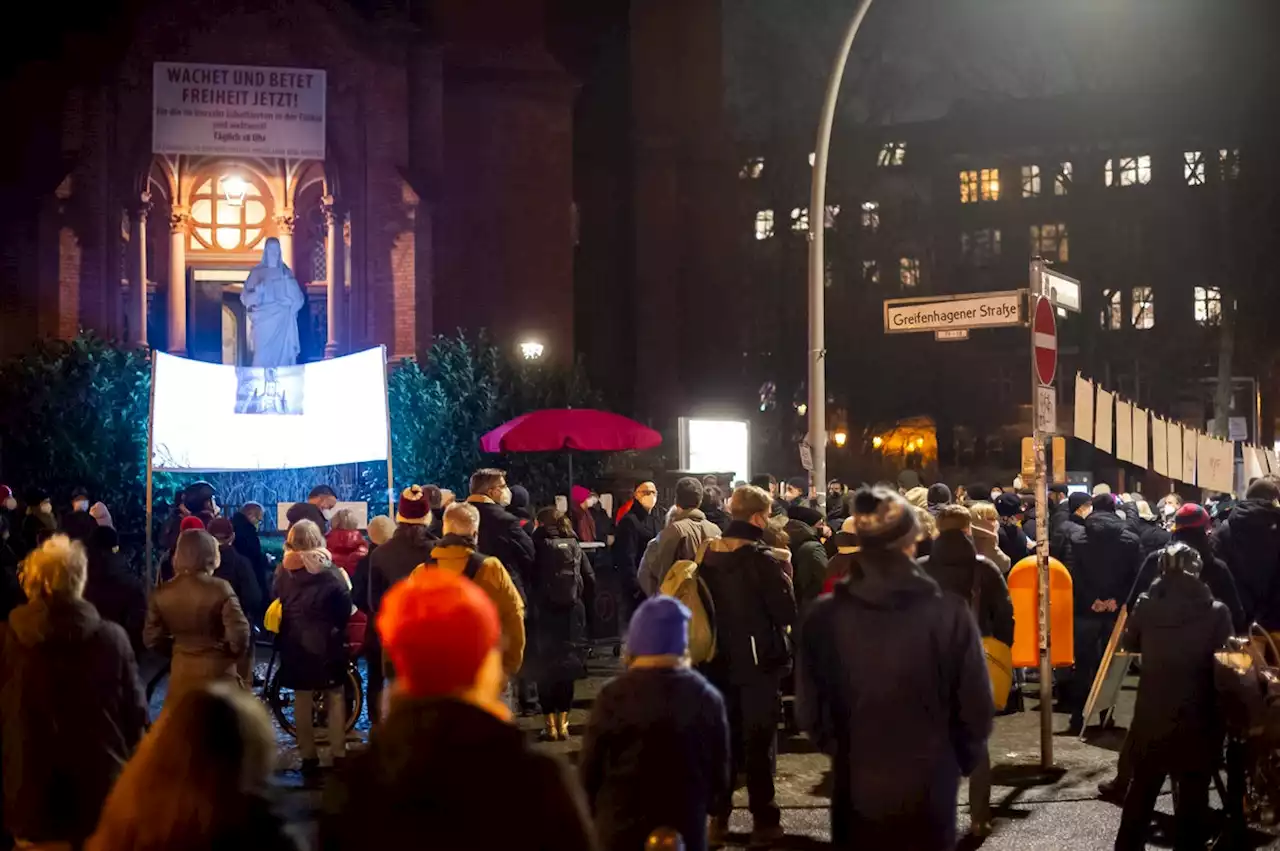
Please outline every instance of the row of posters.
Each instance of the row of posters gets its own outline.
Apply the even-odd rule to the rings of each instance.
[[[1235,444],[1154,415],[1077,375],[1075,390],[1075,414],[1074,435],[1122,461],[1153,470],[1160,475],[1217,492],[1230,493],[1234,491]],[[1280,463],[1274,450],[1245,445],[1242,449],[1245,482],[1269,473],[1280,473]]]

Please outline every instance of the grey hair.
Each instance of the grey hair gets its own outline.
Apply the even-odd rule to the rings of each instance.
[[[442,529],[445,534],[452,534],[464,536],[473,536],[477,534],[480,522],[479,511],[472,504],[465,502],[451,504],[444,513]]]

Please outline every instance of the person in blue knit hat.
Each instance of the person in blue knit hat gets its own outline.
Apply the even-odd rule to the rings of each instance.
[[[665,827],[679,831],[688,851],[705,851],[708,846],[707,827],[710,804],[730,791],[729,730],[724,700],[703,676],[690,667],[688,653],[689,609],[673,597],[658,595],[644,602],[632,616],[626,645],[628,670],[605,686],[597,698],[585,736],[579,766],[602,848],[642,848],[652,831]]]

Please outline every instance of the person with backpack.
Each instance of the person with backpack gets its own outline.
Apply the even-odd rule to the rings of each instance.
[[[590,563],[574,535],[569,517],[554,506],[538,511],[533,538],[535,549],[535,567],[530,590],[531,624],[531,657],[525,673],[537,682],[539,700],[546,723],[544,738],[550,741],[567,740],[570,734],[569,716],[574,696],[574,683],[586,675],[584,655],[587,629],[586,601],[594,598],[595,576]]]
[[[677,830],[687,851],[704,851],[707,847],[707,819],[713,803],[732,793],[729,758],[729,730],[723,698],[690,664],[687,635],[692,612],[675,599],[660,594],[642,603],[632,619],[627,638],[626,671],[603,687],[595,701],[578,761],[580,773],[603,849],[643,849],[650,834],[661,827]]]
[[[429,559],[414,570],[410,580],[428,570],[441,569],[466,577],[484,590],[496,606],[501,626],[503,669],[508,676],[516,674],[522,667],[526,642],[524,601],[510,574],[498,558],[478,552],[476,540],[481,521],[480,513],[472,502],[452,504],[445,512],[442,525],[443,536],[432,550]]]
[[[647,597],[656,594],[672,566],[679,561],[693,560],[704,542],[721,536],[721,529],[709,520],[700,508],[704,495],[704,486],[696,477],[684,477],[676,482],[676,504],[665,527],[645,549],[637,575],[638,583]]]
[[[784,564],[763,540],[774,502],[765,490],[749,485],[738,488],[731,498],[732,521],[723,537],[707,542],[696,575],[705,584],[715,639],[713,658],[701,665],[701,671],[724,695],[730,724],[733,774],[745,770],[753,826],[752,845],[767,845],[781,837],[780,810],[775,800],[774,765],[781,679],[791,670],[790,630],[798,612],[791,584],[784,571]],[[709,834],[713,845],[723,844],[733,806],[731,795],[720,795],[713,805]]]

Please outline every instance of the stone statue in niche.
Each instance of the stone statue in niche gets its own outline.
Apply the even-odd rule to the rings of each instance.
[[[252,269],[244,284],[241,300],[246,309],[249,322],[248,336],[254,367],[274,367],[295,365],[300,349],[296,315],[305,302],[304,296],[292,272],[282,259],[280,244],[277,238],[271,237],[266,241],[260,263]]]

